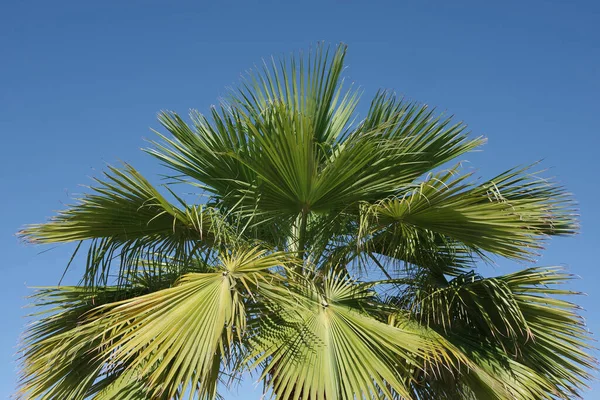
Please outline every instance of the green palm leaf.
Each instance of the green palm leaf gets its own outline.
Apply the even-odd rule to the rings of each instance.
[[[164,238],[178,238],[194,240],[207,240],[214,242],[215,236],[210,218],[202,218],[202,208],[193,206],[183,210],[170,203],[144,178],[143,178],[132,166],[126,165],[124,171],[110,167],[110,173],[105,174],[106,181],[96,180],[100,186],[93,188],[94,194],[85,195],[79,204],[64,211],[48,223],[27,226],[20,234],[32,242],[47,243],[58,243],[108,237],[116,241],[124,242],[137,239],[152,240],[160,240]]]
[[[570,399],[585,387],[584,381],[591,379],[588,369],[593,369],[596,361],[590,354],[591,348],[587,340],[588,333],[582,320],[577,314],[577,306],[554,296],[577,294],[571,291],[553,287],[573,278],[556,268],[530,268],[508,275],[491,278],[483,278],[472,273],[459,276],[444,286],[428,279],[414,282],[399,301],[423,324],[435,329],[491,374],[500,371],[508,375],[502,380],[513,395],[522,398],[539,398],[539,393],[550,392],[559,398]]]
[[[388,246],[395,247],[393,231],[397,230],[401,241],[404,229],[433,232],[458,241],[477,251],[485,251],[510,258],[527,259],[534,255],[533,251],[542,248],[540,241],[543,236],[573,234],[576,229],[575,214],[569,197],[561,188],[527,173],[527,170],[511,170],[479,185],[464,183],[470,175],[457,176],[458,171],[454,169],[430,177],[413,190],[409,191],[402,196],[384,200],[367,209],[364,224],[374,221],[376,226],[363,228],[365,235],[375,235],[380,241],[389,242]]]
[[[408,375],[411,368],[417,368],[417,356],[435,357],[435,342],[429,342],[417,333],[387,325],[368,316],[360,305],[368,306],[368,301],[375,294],[364,285],[358,285],[337,275],[329,274],[320,285],[307,281],[295,291],[298,303],[284,307],[273,317],[263,322],[251,343],[254,350],[250,356],[255,358],[253,366],[263,365],[263,376],[278,399],[317,399],[324,398],[331,399],[359,397],[370,397],[391,398],[394,393],[409,397],[407,383],[402,377]],[[398,365],[398,360],[403,360],[402,364]]]
[[[112,262],[118,258],[120,262],[120,278],[126,278],[131,272],[131,268],[136,266],[149,259],[153,259],[152,255],[175,257],[179,259],[196,255],[202,249],[215,247],[232,236],[231,230],[217,211],[202,205],[189,206],[181,201],[183,208],[173,205],[155,188],[131,166],[125,164],[125,169],[121,170],[111,167],[104,180],[97,179],[98,186],[93,188],[93,193],[85,195],[78,204],[64,211],[47,223],[28,226],[20,232],[21,236],[33,243],[62,243],[74,241],[93,240],[90,247],[84,281],[88,284],[107,285]]]
[[[483,138],[471,138],[464,124],[421,104],[406,101],[380,90],[362,121],[355,115],[360,93],[342,82],[346,45],[332,50],[322,44],[306,55],[267,63],[249,74],[208,116],[193,111],[189,122],[173,112],[162,112],[158,119],[165,130],[147,151],[175,173],[157,188],[130,166],[110,170],[77,202],[46,223],[26,226],[19,234],[33,244],[78,242],[77,251],[87,250],[81,285],[40,289],[33,298],[40,310],[22,340],[19,399],[214,399],[244,372],[257,373],[267,392],[277,399],[570,399],[581,395],[598,364],[590,353],[590,337],[575,305],[564,298],[574,293],[561,286],[572,278],[556,268],[531,268],[490,279],[477,270],[479,262],[495,256],[527,262],[542,249],[547,237],[574,234],[578,227],[573,200],[563,188],[526,169],[512,169],[484,182],[474,182],[457,167],[444,170],[446,164],[483,144]],[[188,204],[175,192],[175,183],[187,183],[207,199],[201,204]]]

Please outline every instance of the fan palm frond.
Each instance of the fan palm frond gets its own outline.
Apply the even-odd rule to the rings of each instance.
[[[130,165],[110,169],[78,202],[45,223],[26,226],[19,234],[31,243],[78,243],[76,251],[88,250],[80,285],[42,288],[33,297],[40,310],[22,341],[19,399],[216,399],[220,388],[229,385],[245,372],[257,373],[267,392],[278,400],[393,399],[572,399],[581,395],[598,364],[591,354],[590,336],[576,306],[568,301],[570,275],[558,269],[534,267],[506,275],[485,277],[478,264],[494,257],[528,262],[543,249],[547,237],[576,234],[577,220],[573,199],[562,187],[527,168],[514,168],[483,182],[474,181],[458,167],[447,169],[445,165],[484,143],[481,137],[472,138],[465,124],[419,103],[403,100],[384,90],[376,94],[363,121],[358,121],[355,111],[361,94],[342,79],[346,45],[333,50],[321,44],[304,56],[268,63],[254,71],[206,116],[193,111],[189,122],[174,112],[162,112],[158,118],[164,130],[148,152],[175,173],[164,185],[154,186]],[[188,183],[205,198],[191,205],[175,193],[176,183]]]

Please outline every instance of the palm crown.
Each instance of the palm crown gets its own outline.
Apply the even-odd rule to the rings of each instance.
[[[190,124],[174,113],[162,113],[159,120],[167,132],[147,151],[176,172],[169,183],[186,183],[207,196],[206,200],[191,205],[164,184],[160,191],[130,166],[111,168],[81,200],[46,223],[26,227],[20,234],[34,243],[89,242],[85,273],[79,286],[42,288],[33,297],[42,310],[23,340],[21,378],[18,397],[48,399],[215,399],[220,384],[231,384],[244,371],[253,373],[276,399],[345,399],[364,398],[417,399],[510,399],[571,398],[578,396],[596,362],[589,354],[589,337],[575,305],[563,299],[570,292],[557,285],[572,278],[558,268],[532,268],[488,279],[475,272],[476,264],[493,256],[529,261],[548,236],[574,234],[576,226],[572,200],[563,189],[525,169],[512,169],[482,183],[461,172],[460,165],[445,169],[437,168],[484,143],[482,138],[470,138],[463,124],[382,91],[375,96],[363,121],[354,122],[358,91],[344,88],[341,76],[346,48],[342,44],[333,50],[321,45],[304,57],[276,62],[251,75],[207,117],[193,112]]]

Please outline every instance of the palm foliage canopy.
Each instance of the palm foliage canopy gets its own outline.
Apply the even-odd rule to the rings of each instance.
[[[207,115],[193,112],[187,122],[174,112],[160,113],[161,133],[147,152],[173,171],[168,184],[154,186],[130,165],[109,169],[78,202],[45,223],[26,226],[20,234],[30,243],[79,243],[78,248],[88,250],[80,285],[39,288],[32,297],[39,310],[22,341],[19,399],[214,399],[223,385],[234,384],[244,372],[263,383],[265,392],[277,399],[570,399],[579,396],[597,362],[590,356],[589,333],[563,285],[572,277],[559,268],[532,267],[503,276],[483,277],[476,267],[494,258],[531,262],[549,236],[575,234],[577,224],[573,201],[561,187],[538,176],[531,168],[513,168],[485,181],[475,180],[459,166],[460,157],[481,145],[484,139],[471,137],[464,124],[386,92],[377,93],[363,119],[356,116],[359,93],[343,83],[342,74],[346,48],[319,46],[304,56],[265,63]],[[199,195],[195,202],[176,194],[185,184]]]

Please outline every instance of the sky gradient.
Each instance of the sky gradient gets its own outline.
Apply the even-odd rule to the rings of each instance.
[[[8,398],[16,386],[16,353],[18,338],[26,322],[28,286],[56,285],[69,259],[72,246],[40,247],[22,244],[15,234],[23,224],[41,222],[75,198],[107,165],[127,161],[153,180],[164,171],[153,158],[138,150],[155,136],[150,129],[159,127],[155,117],[159,110],[173,110],[185,115],[190,108],[205,112],[261,58],[305,50],[319,41],[348,44],[347,68],[343,75],[364,91],[358,117],[363,116],[372,95],[381,87],[440,109],[467,123],[474,136],[485,135],[489,141],[480,152],[464,155],[465,168],[476,170],[476,176],[490,177],[511,167],[543,160],[540,166],[576,196],[581,214],[581,233],[576,237],[552,239],[537,265],[563,265],[582,278],[569,287],[588,294],[577,299],[592,332],[600,333],[598,249],[600,245],[600,217],[598,176],[600,63],[600,1],[460,2],[424,1],[390,2],[331,1],[315,2],[197,2],[119,1],[71,2],[58,0],[51,2],[35,1],[5,2],[0,8],[0,132],[2,139],[0,213],[0,244],[4,261],[0,267],[3,285],[0,295],[2,326],[0,330],[0,398]],[[260,391],[247,379],[240,388],[224,396],[228,399],[259,399]],[[482,266],[483,275],[503,274],[524,266],[498,260],[498,266]],[[600,399],[600,385],[596,381],[585,399]],[[78,266],[66,276],[66,283],[78,282]]]

